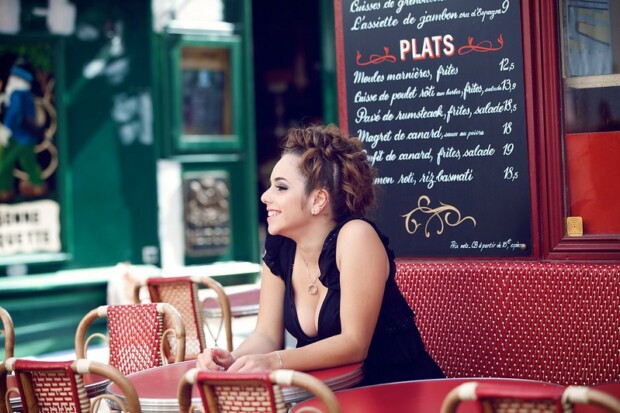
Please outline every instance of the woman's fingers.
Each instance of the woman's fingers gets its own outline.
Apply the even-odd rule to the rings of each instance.
[[[213,351],[215,349],[207,349],[197,356],[197,368],[204,370],[210,370],[215,371],[219,370],[223,367],[218,359],[218,353]]]
[[[245,372],[268,371],[273,368],[269,355],[262,354],[258,355],[243,356],[235,360],[231,353],[225,350],[217,348],[204,350],[197,358],[197,367],[201,369],[215,371],[221,371],[226,370],[230,372]]]
[[[234,359],[231,354],[231,353],[225,350],[217,348],[212,348],[211,351],[212,358],[217,365],[225,369],[229,367],[232,363]]]
[[[269,356],[260,354],[262,355],[252,355],[239,357],[228,369],[229,372],[247,372],[268,371],[272,370],[269,360]]]

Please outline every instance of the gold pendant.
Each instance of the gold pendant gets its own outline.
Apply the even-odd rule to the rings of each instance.
[[[316,295],[318,293],[318,289],[316,285],[312,284],[309,284],[308,287],[308,293],[311,295]]]

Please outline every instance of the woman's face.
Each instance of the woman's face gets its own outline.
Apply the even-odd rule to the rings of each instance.
[[[306,178],[300,174],[299,165],[300,157],[292,154],[286,154],[277,162],[272,171],[269,188],[262,194],[261,201],[266,205],[267,213],[268,232],[272,235],[283,235],[291,237],[298,230],[308,224],[311,216],[310,209],[310,198],[305,194]]]

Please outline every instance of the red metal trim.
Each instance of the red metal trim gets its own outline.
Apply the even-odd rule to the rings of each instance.
[[[529,165],[530,185],[530,195],[532,235],[532,243],[531,248],[532,252],[531,259],[540,259],[541,253],[540,219],[538,176],[538,171],[536,159],[537,148],[536,129],[535,125],[536,117],[534,99],[536,87],[536,77],[531,75],[536,67],[535,50],[533,38],[535,37],[536,23],[531,20],[531,7],[535,7],[530,4],[535,2],[530,0],[521,2],[523,55],[523,60],[526,126]]]
[[[191,278],[188,276],[177,276],[173,277],[151,277],[147,279],[147,285],[156,284],[154,285],[161,284],[170,283],[184,281],[188,280]]]
[[[53,361],[55,360],[46,361],[26,359],[16,359],[15,361],[13,370],[16,372],[26,370],[40,370],[44,371],[51,370],[66,370],[72,372],[71,367],[73,360],[63,361]]]
[[[334,3],[336,52],[337,72],[338,107],[339,109],[339,125],[342,130],[348,133],[348,125],[346,85],[345,65],[344,44],[344,34],[342,7],[342,0],[335,0]]]
[[[502,399],[515,399],[524,401],[543,400],[547,400],[560,401],[564,391],[564,387],[560,386],[554,386],[547,383],[531,384],[532,383],[512,384],[506,385],[502,383],[479,383],[475,391],[476,395],[478,399],[491,399],[495,398]]]

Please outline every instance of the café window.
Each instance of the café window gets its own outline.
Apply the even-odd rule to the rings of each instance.
[[[620,116],[620,2],[613,0],[559,0],[560,20],[560,37],[562,44],[562,60],[564,133],[563,138],[565,191],[566,231],[568,236],[617,236],[620,232]]]
[[[183,131],[183,135],[232,135],[231,119],[230,68],[229,50],[225,48],[210,48],[186,46],[181,49],[182,57],[182,75]]]
[[[190,38],[184,37],[178,45],[178,49],[172,54],[173,96],[175,141],[176,150],[181,153],[227,150],[237,150],[241,149],[240,132],[240,109],[241,99],[239,94],[241,85],[240,48],[239,39],[234,37],[214,40],[207,38]]]

